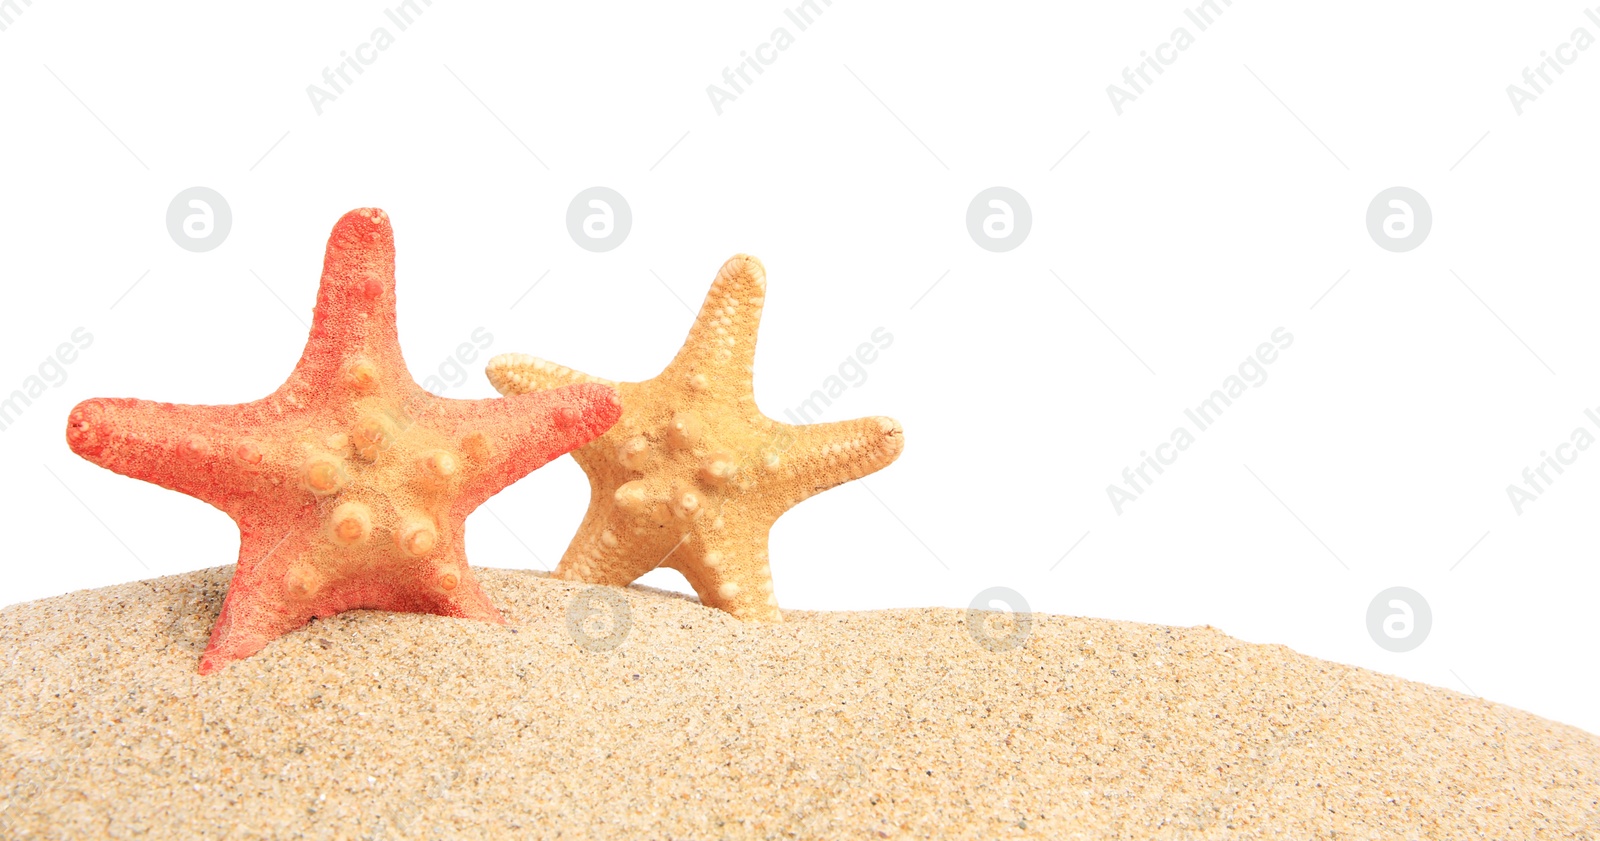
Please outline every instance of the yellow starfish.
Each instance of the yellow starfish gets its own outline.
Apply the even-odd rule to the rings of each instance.
[[[602,383],[618,389],[623,416],[605,435],[571,453],[591,480],[591,502],[584,520],[556,570],[558,578],[623,587],[660,565],[684,574],[704,604],[746,619],[781,620],[768,562],[767,537],[772,524],[786,511],[810,496],[874,472],[894,461],[903,449],[902,427],[887,416],[797,427],[773,420],[759,412],[753,394],[754,350],[766,286],[764,268],[756,258],[740,254],[724,263],[680,352],[660,375],[640,383],[613,383],[523,354],[498,355],[488,363],[487,375],[498,392],[510,396],[580,383]]]

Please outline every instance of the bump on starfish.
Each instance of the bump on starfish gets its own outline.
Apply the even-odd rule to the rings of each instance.
[[[342,216],[330,235],[312,327],[302,357],[285,383],[261,401],[225,406],[178,405],[131,399],[90,399],[71,411],[66,435],[72,451],[107,469],[201,499],[234,518],[242,534],[236,570],[199,668],[203,674],[250,655],[314,618],[362,608],[506,621],[480,589],[466,562],[463,534],[466,516],[489,497],[547,462],[603,433],[621,414],[616,392],[605,385],[585,384],[510,399],[460,400],[436,397],[415,384],[403,361],[396,331],[393,234],[387,215],[379,209],[360,209]]]
[[[676,569],[686,577],[704,604],[749,620],[781,620],[768,559],[767,538],[771,526],[783,513],[810,496],[874,472],[893,462],[903,449],[903,429],[893,418],[875,417],[798,427],[773,420],[758,411],[753,394],[754,349],[766,290],[765,270],[756,258],[740,254],[727,261],[716,276],[683,348],[660,375],[640,383],[617,383],[523,354],[503,354],[490,360],[486,373],[497,390],[511,397],[581,384],[609,384],[619,391],[624,416],[603,436],[571,453],[592,481],[591,503],[578,532],[565,553],[555,575],[571,580],[624,587],[658,565]]]

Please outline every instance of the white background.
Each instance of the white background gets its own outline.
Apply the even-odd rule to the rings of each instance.
[[[837,0],[803,33],[772,3],[503,6],[436,0],[406,32],[395,32],[379,4],[89,4],[34,0],[0,34],[5,131],[0,132],[1,395],[17,387],[78,326],[95,342],[0,438],[7,553],[0,604],[232,562],[238,537],[227,518],[195,500],[110,473],[73,456],[62,440],[67,411],[91,395],[223,404],[261,398],[285,378],[304,343],[328,229],[345,210],[378,205],[392,215],[399,249],[401,342],[419,381],[481,326],[495,337],[490,352],[529,352],[616,380],[650,377],[678,348],[715,269],[739,250],[765,261],[770,286],[756,369],[757,401],[774,418],[807,398],[876,327],[896,340],[823,419],[888,413],[904,423],[908,448],[890,469],[811,500],[781,519],[771,538],[778,596],[789,609],[965,606],[988,586],[1014,587],[1038,611],[1194,625],[1485,696],[1600,732],[1593,658],[1600,453],[1585,454],[1518,516],[1505,490],[1600,406],[1594,131],[1600,48],[1587,50],[1518,117],[1505,89],[1580,26],[1600,35],[1577,3],[1289,5],[1238,0],[1204,33],[1174,3],[974,5],[960,12]],[[545,569],[559,558],[588,500],[582,472],[562,458],[495,498],[469,522],[474,564]],[[1119,517],[1105,492],[1279,326],[1296,339],[1254,387]],[[631,236],[608,254],[578,249],[564,226],[568,201],[594,184],[618,189],[635,215]],[[194,184],[219,190],[234,212],[231,236],[208,254],[180,250],[164,228],[167,203]],[[1380,250],[1364,227],[1368,202],[1394,184],[1419,190],[1434,212],[1431,236],[1408,254]],[[993,184],[1017,189],[1032,206],[1032,234],[1013,252],[982,251],[964,228],[967,203]],[[1432,605],[1433,631],[1416,651],[1388,653],[1367,635],[1367,603],[1394,585],[1413,587]],[[1119,117],[1105,89],[1181,25],[1196,41]],[[796,39],[719,117],[705,89],[781,25]],[[305,90],[382,25],[396,41],[318,116]],[[493,396],[478,359],[452,397]],[[683,588],[675,573],[659,571],[646,583]]]

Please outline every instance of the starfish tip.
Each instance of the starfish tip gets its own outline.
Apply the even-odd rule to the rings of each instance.
[[[492,386],[504,396],[527,393],[526,382],[520,371],[526,368],[534,368],[546,364],[538,358],[518,353],[506,353],[493,356],[486,365],[485,372]]]
[[[334,226],[328,241],[329,254],[338,253],[368,260],[375,258],[387,262],[391,261],[394,248],[393,229],[388,216],[383,210],[375,208],[359,208],[343,215]],[[368,293],[369,298],[377,296]]]
[[[326,268],[336,268],[342,285],[353,286],[371,301],[384,291],[384,280],[392,282],[394,246],[393,229],[386,212],[375,208],[361,208],[347,213],[337,221],[328,238]]]
[[[384,210],[377,208],[359,208],[350,211],[343,215],[336,224],[334,229],[336,233],[341,232],[352,233],[360,235],[387,232],[391,230],[389,218]]]
[[[83,458],[94,460],[103,452],[108,443],[106,416],[108,407],[105,400],[96,398],[82,401],[69,414],[66,436],[70,449]]]
[[[903,428],[897,420],[889,417],[881,416],[875,418],[887,447],[895,456],[904,450],[904,437]]]
[[[719,274],[718,281],[736,278],[746,278],[759,289],[764,290],[766,283],[765,269],[760,260],[752,255],[740,253],[728,259],[724,264]]]

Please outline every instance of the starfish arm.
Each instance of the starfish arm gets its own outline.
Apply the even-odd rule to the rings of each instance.
[[[241,524],[240,552],[229,587],[199,666],[200,674],[213,673],[232,661],[249,657],[278,637],[307,623],[313,613],[296,610],[287,594],[284,580],[292,558],[306,551],[309,545],[303,529],[291,524],[280,531],[247,516]]]
[[[601,436],[621,416],[621,407],[614,388],[592,382],[505,398],[478,400],[436,400],[429,425],[444,431],[447,439],[458,443],[466,467],[456,507],[459,512],[470,512],[496,493],[550,461]]]
[[[440,615],[473,619],[501,624],[510,624],[484,593],[479,582],[467,564],[463,547],[458,550],[459,564],[459,584],[448,596],[440,601],[432,612]]]
[[[309,385],[336,381],[354,364],[367,359],[369,376],[388,386],[405,386],[412,382],[401,361],[396,323],[395,248],[392,226],[384,210],[364,208],[345,213],[332,228],[325,251],[324,265],[308,341],[290,383],[284,388],[292,390],[296,380]]]
[[[663,565],[679,570],[697,593],[703,605],[725,611],[745,620],[781,621],[782,615],[775,595],[767,551],[769,523],[739,522],[743,518],[733,517],[719,530],[699,529],[692,542],[667,559]]]
[[[591,485],[591,501],[583,521],[560,561],[554,576],[567,580],[598,585],[625,586],[660,566],[672,567],[672,559],[685,550],[691,537],[662,527],[659,523],[617,506],[614,493],[608,492],[597,482]]]
[[[711,389],[732,389],[728,396],[743,400],[749,397],[757,336],[766,290],[766,274],[761,262],[751,255],[739,254],[726,261],[719,271],[709,290],[685,343],[667,369],[670,373],[691,377],[703,375]]]
[[[510,396],[551,389],[573,384],[594,383],[615,386],[615,382],[591,376],[540,358],[518,353],[496,355],[487,365],[485,372],[493,387],[503,395]]]
[[[231,662],[254,654],[279,637],[305,626],[312,618],[325,618],[347,610],[368,609],[422,613],[500,623],[507,621],[485,596],[465,560],[464,546],[458,538],[453,550],[379,566],[348,564],[315,530],[315,512],[306,511],[285,524],[279,517],[248,515],[241,520],[241,548],[232,581],[200,663],[200,673],[209,675]]]
[[[200,499],[232,515],[242,498],[260,489],[278,461],[286,456],[271,438],[239,431],[259,428],[262,412],[257,404],[230,406],[181,405],[127,398],[96,398],[80,402],[69,415],[66,436],[70,449],[85,459],[120,474],[145,481]]]
[[[902,426],[892,418],[878,416],[831,423],[799,426],[780,424],[774,449],[765,454],[767,469],[777,475],[762,482],[787,493],[787,507],[838,485],[872,474],[896,460],[905,447]]]

